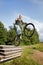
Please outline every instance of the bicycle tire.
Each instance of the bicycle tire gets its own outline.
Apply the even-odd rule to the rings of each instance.
[[[30,23],[29,23],[25,25],[24,30],[24,35],[27,37],[32,37],[35,31],[35,27],[34,24]],[[33,27],[33,33],[32,31],[31,35],[27,35],[25,31],[27,26],[30,25]]]
[[[19,36],[16,35],[14,40],[15,40],[14,44],[15,46],[19,46],[20,44],[20,39],[16,38]]]

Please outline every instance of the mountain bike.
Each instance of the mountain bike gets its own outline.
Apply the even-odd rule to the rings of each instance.
[[[14,41],[15,43],[14,44],[15,46],[19,46],[22,39],[19,37],[22,36],[22,38],[24,34],[28,39],[33,36],[33,35],[35,31],[35,27],[33,23],[28,23],[22,26],[23,27],[23,31],[21,32],[25,32],[19,35],[21,36],[16,35]]]

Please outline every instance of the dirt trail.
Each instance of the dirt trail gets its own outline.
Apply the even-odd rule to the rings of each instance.
[[[43,65],[43,52],[37,51],[39,50],[34,50],[33,58],[37,61],[42,65]]]
[[[33,58],[42,65],[43,65],[43,52],[42,52],[38,50],[34,50],[33,48],[34,52],[32,56],[32,58]],[[30,48],[32,47],[30,46],[24,46]],[[24,48],[24,47],[23,46],[23,48]]]

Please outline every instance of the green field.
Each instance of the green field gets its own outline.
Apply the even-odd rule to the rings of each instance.
[[[23,51],[21,57],[14,59],[11,60],[0,64],[1,65],[41,65],[37,60],[33,58],[34,50],[35,49],[36,49],[43,52],[43,44],[39,44],[41,43],[33,45],[32,45],[29,47],[28,45],[27,47],[23,46]]]

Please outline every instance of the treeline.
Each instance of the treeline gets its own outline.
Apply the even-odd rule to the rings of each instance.
[[[16,33],[14,26],[14,25],[13,23],[13,28],[11,25],[8,31],[4,26],[4,25],[0,20],[0,45],[4,45],[8,44],[11,45],[9,44],[14,45],[14,40]],[[23,36],[23,41],[21,43],[22,46],[22,43],[26,45],[31,44],[35,44],[39,42],[39,36],[37,31],[35,29],[35,31],[34,35],[30,38],[29,39],[25,36]]]

